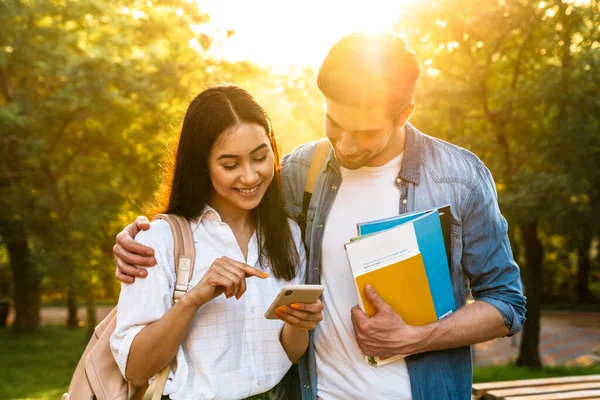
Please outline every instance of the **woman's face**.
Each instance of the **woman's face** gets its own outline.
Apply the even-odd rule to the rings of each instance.
[[[208,168],[213,190],[211,196],[210,203],[222,209],[234,209],[252,210],[258,206],[274,176],[274,156],[268,136],[264,128],[257,124],[239,123],[221,135],[216,141],[208,157]]]

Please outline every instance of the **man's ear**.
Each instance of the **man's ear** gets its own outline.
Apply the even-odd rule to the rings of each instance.
[[[410,102],[404,109],[396,114],[396,126],[401,127],[405,125],[414,111],[416,106],[414,102]]]

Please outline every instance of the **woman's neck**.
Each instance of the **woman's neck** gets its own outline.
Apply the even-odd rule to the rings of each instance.
[[[214,209],[219,215],[222,221],[228,225],[235,232],[242,232],[250,230],[254,231],[255,225],[254,213],[252,211],[243,209],[237,207],[233,207],[229,204],[224,203],[213,198],[214,199],[209,200],[208,205]]]
[[[232,231],[245,261],[247,261],[248,253],[248,248],[250,240],[255,230],[255,222],[254,213],[249,210],[242,209],[238,207],[234,207],[229,203],[221,201],[217,198],[212,198],[208,203],[220,216],[222,221],[228,225]]]

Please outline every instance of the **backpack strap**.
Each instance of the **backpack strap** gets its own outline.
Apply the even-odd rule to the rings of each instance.
[[[174,303],[178,302],[186,293],[188,288],[188,284],[192,277],[195,257],[195,250],[191,228],[188,220],[184,217],[171,214],[157,214],[151,220],[162,219],[168,222],[172,231],[174,240],[174,250],[176,277],[175,289],[173,296]]]
[[[330,145],[330,141],[326,138],[325,138],[318,141],[307,175],[303,196],[302,209],[299,220],[303,241],[306,228],[306,220],[310,203],[315,186],[329,151]]]
[[[188,220],[184,217],[171,214],[157,214],[151,220],[161,219],[168,222],[173,233],[176,280],[173,298],[174,303],[177,303],[187,292],[189,282],[192,278],[195,258],[195,250],[191,228]],[[158,375],[149,387],[145,392],[142,400],[160,400],[167,380],[170,368],[168,364]]]

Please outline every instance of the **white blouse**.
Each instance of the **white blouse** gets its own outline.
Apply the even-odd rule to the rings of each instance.
[[[240,399],[264,392],[275,386],[289,369],[291,364],[280,342],[280,332],[284,325],[283,321],[265,319],[264,314],[271,302],[287,282],[271,276],[265,279],[251,277],[246,280],[247,290],[239,300],[222,295],[199,308],[178,351],[163,393],[173,399]],[[118,306],[119,311],[116,328],[111,338],[111,350],[124,377],[128,356],[134,337],[147,325],[161,318],[172,305],[175,278],[173,237],[168,222],[161,220],[152,221],[150,230],[140,232],[136,237],[136,241],[154,249],[157,266],[147,269],[148,275],[145,279],[138,279],[132,284],[122,284]],[[245,260],[231,229],[213,208],[207,207],[199,219],[191,223],[196,254],[193,275],[189,287],[195,287],[216,258],[225,256],[272,273],[269,263],[260,265],[256,234],[249,241],[247,261]],[[289,220],[294,243],[299,254],[298,274],[289,284],[299,284],[304,282],[306,256],[299,227],[294,221]]]

